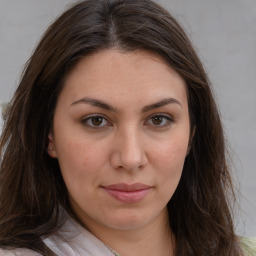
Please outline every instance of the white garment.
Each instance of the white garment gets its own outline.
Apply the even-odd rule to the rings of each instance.
[[[113,254],[106,245],[75,221],[69,217],[61,229],[61,233],[62,239],[55,236],[51,236],[45,239],[44,240],[45,244],[59,256],[113,256]]]
[[[46,245],[59,256],[112,256],[114,255],[106,245],[79,224],[69,217],[61,228],[60,232],[61,238],[57,236],[52,235],[43,240]],[[23,249],[5,250],[0,250],[0,256],[39,256],[41,255],[30,250]]]

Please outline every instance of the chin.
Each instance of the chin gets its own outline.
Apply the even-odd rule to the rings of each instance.
[[[123,214],[116,215],[116,214],[107,219],[107,218],[104,219],[105,225],[109,227],[110,228],[117,230],[122,230],[126,231],[140,229],[146,226],[150,223],[157,219],[157,214],[150,214],[152,215],[139,213],[138,209],[137,212],[133,213],[129,213],[127,212]]]

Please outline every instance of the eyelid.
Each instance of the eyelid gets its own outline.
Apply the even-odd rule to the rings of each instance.
[[[166,112],[159,112],[151,114],[148,118],[151,118],[155,116],[160,116],[168,119],[174,121],[174,119],[173,115],[165,113]]]
[[[161,113],[155,113],[151,115],[146,119],[146,123],[151,119],[155,117],[162,117],[166,119],[168,123],[169,124],[160,125],[148,124],[154,127],[155,128],[163,128],[168,126],[172,124],[172,122],[173,124],[175,120],[173,116],[169,114],[160,112]]]
[[[85,126],[92,129],[100,129],[104,128],[108,126],[111,126],[111,122],[110,122],[109,118],[108,118],[103,114],[97,113],[93,113],[95,114],[90,114],[82,117],[81,119],[81,123]],[[91,119],[98,117],[99,117],[105,120],[108,123],[105,125],[99,126],[95,126],[87,124],[86,122]]]
[[[101,129],[105,128],[109,126],[112,126],[111,121],[110,119],[103,114],[101,113],[92,113],[94,114],[89,114],[85,116],[82,117],[80,122],[85,126],[91,129]],[[149,126],[151,126],[155,128],[162,128],[170,126],[175,121],[174,117],[170,114],[169,114],[161,112],[157,113],[154,113],[147,117],[145,122],[143,123]],[[97,117],[99,117],[103,119],[106,123],[107,124],[99,125],[99,126],[91,124],[91,125],[87,123],[89,120]],[[166,124],[158,124],[160,125],[155,124],[151,123],[153,124],[148,123],[155,117],[160,117],[166,120]]]

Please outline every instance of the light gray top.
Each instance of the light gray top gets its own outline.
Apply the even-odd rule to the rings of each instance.
[[[117,252],[113,251],[109,248],[101,241],[69,216],[60,231],[61,238],[60,236],[52,235],[47,238],[43,239],[46,245],[59,256],[120,256]],[[0,256],[42,256],[42,255],[33,251],[26,249],[22,249],[4,250],[0,249]],[[241,238],[242,246],[244,250],[245,256],[256,256],[256,238]]]
[[[59,256],[112,256],[114,255],[108,247],[101,241],[84,228],[79,224],[69,217],[64,224],[61,229],[60,233],[61,237],[53,235],[43,240],[47,246]],[[24,249],[2,250],[0,248],[0,256],[39,256],[41,255],[30,250]]]

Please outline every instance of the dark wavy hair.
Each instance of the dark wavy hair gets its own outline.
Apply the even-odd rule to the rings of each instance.
[[[104,49],[116,48],[125,51],[142,49],[162,57],[186,82],[191,124],[196,130],[190,152],[186,159],[181,179],[176,191],[168,204],[170,224],[176,239],[176,256],[237,256],[242,254],[239,242],[234,232],[230,205],[230,201],[234,196],[229,169],[226,164],[225,141],[220,118],[207,76],[200,61],[183,29],[169,13],[151,0],[87,0],[76,4],[59,17],[47,30],[26,66],[20,83],[13,97],[4,127],[0,142],[0,248],[28,248],[45,255],[55,255],[43,242],[41,238],[58,231],[63,206],[68,211],[70,207],[67,196],[67,190],[61,175],[57,160],[49,157],[47,153],[48,133],[52,125],[55,107],[66,77],[74,66],[86,55]]]

